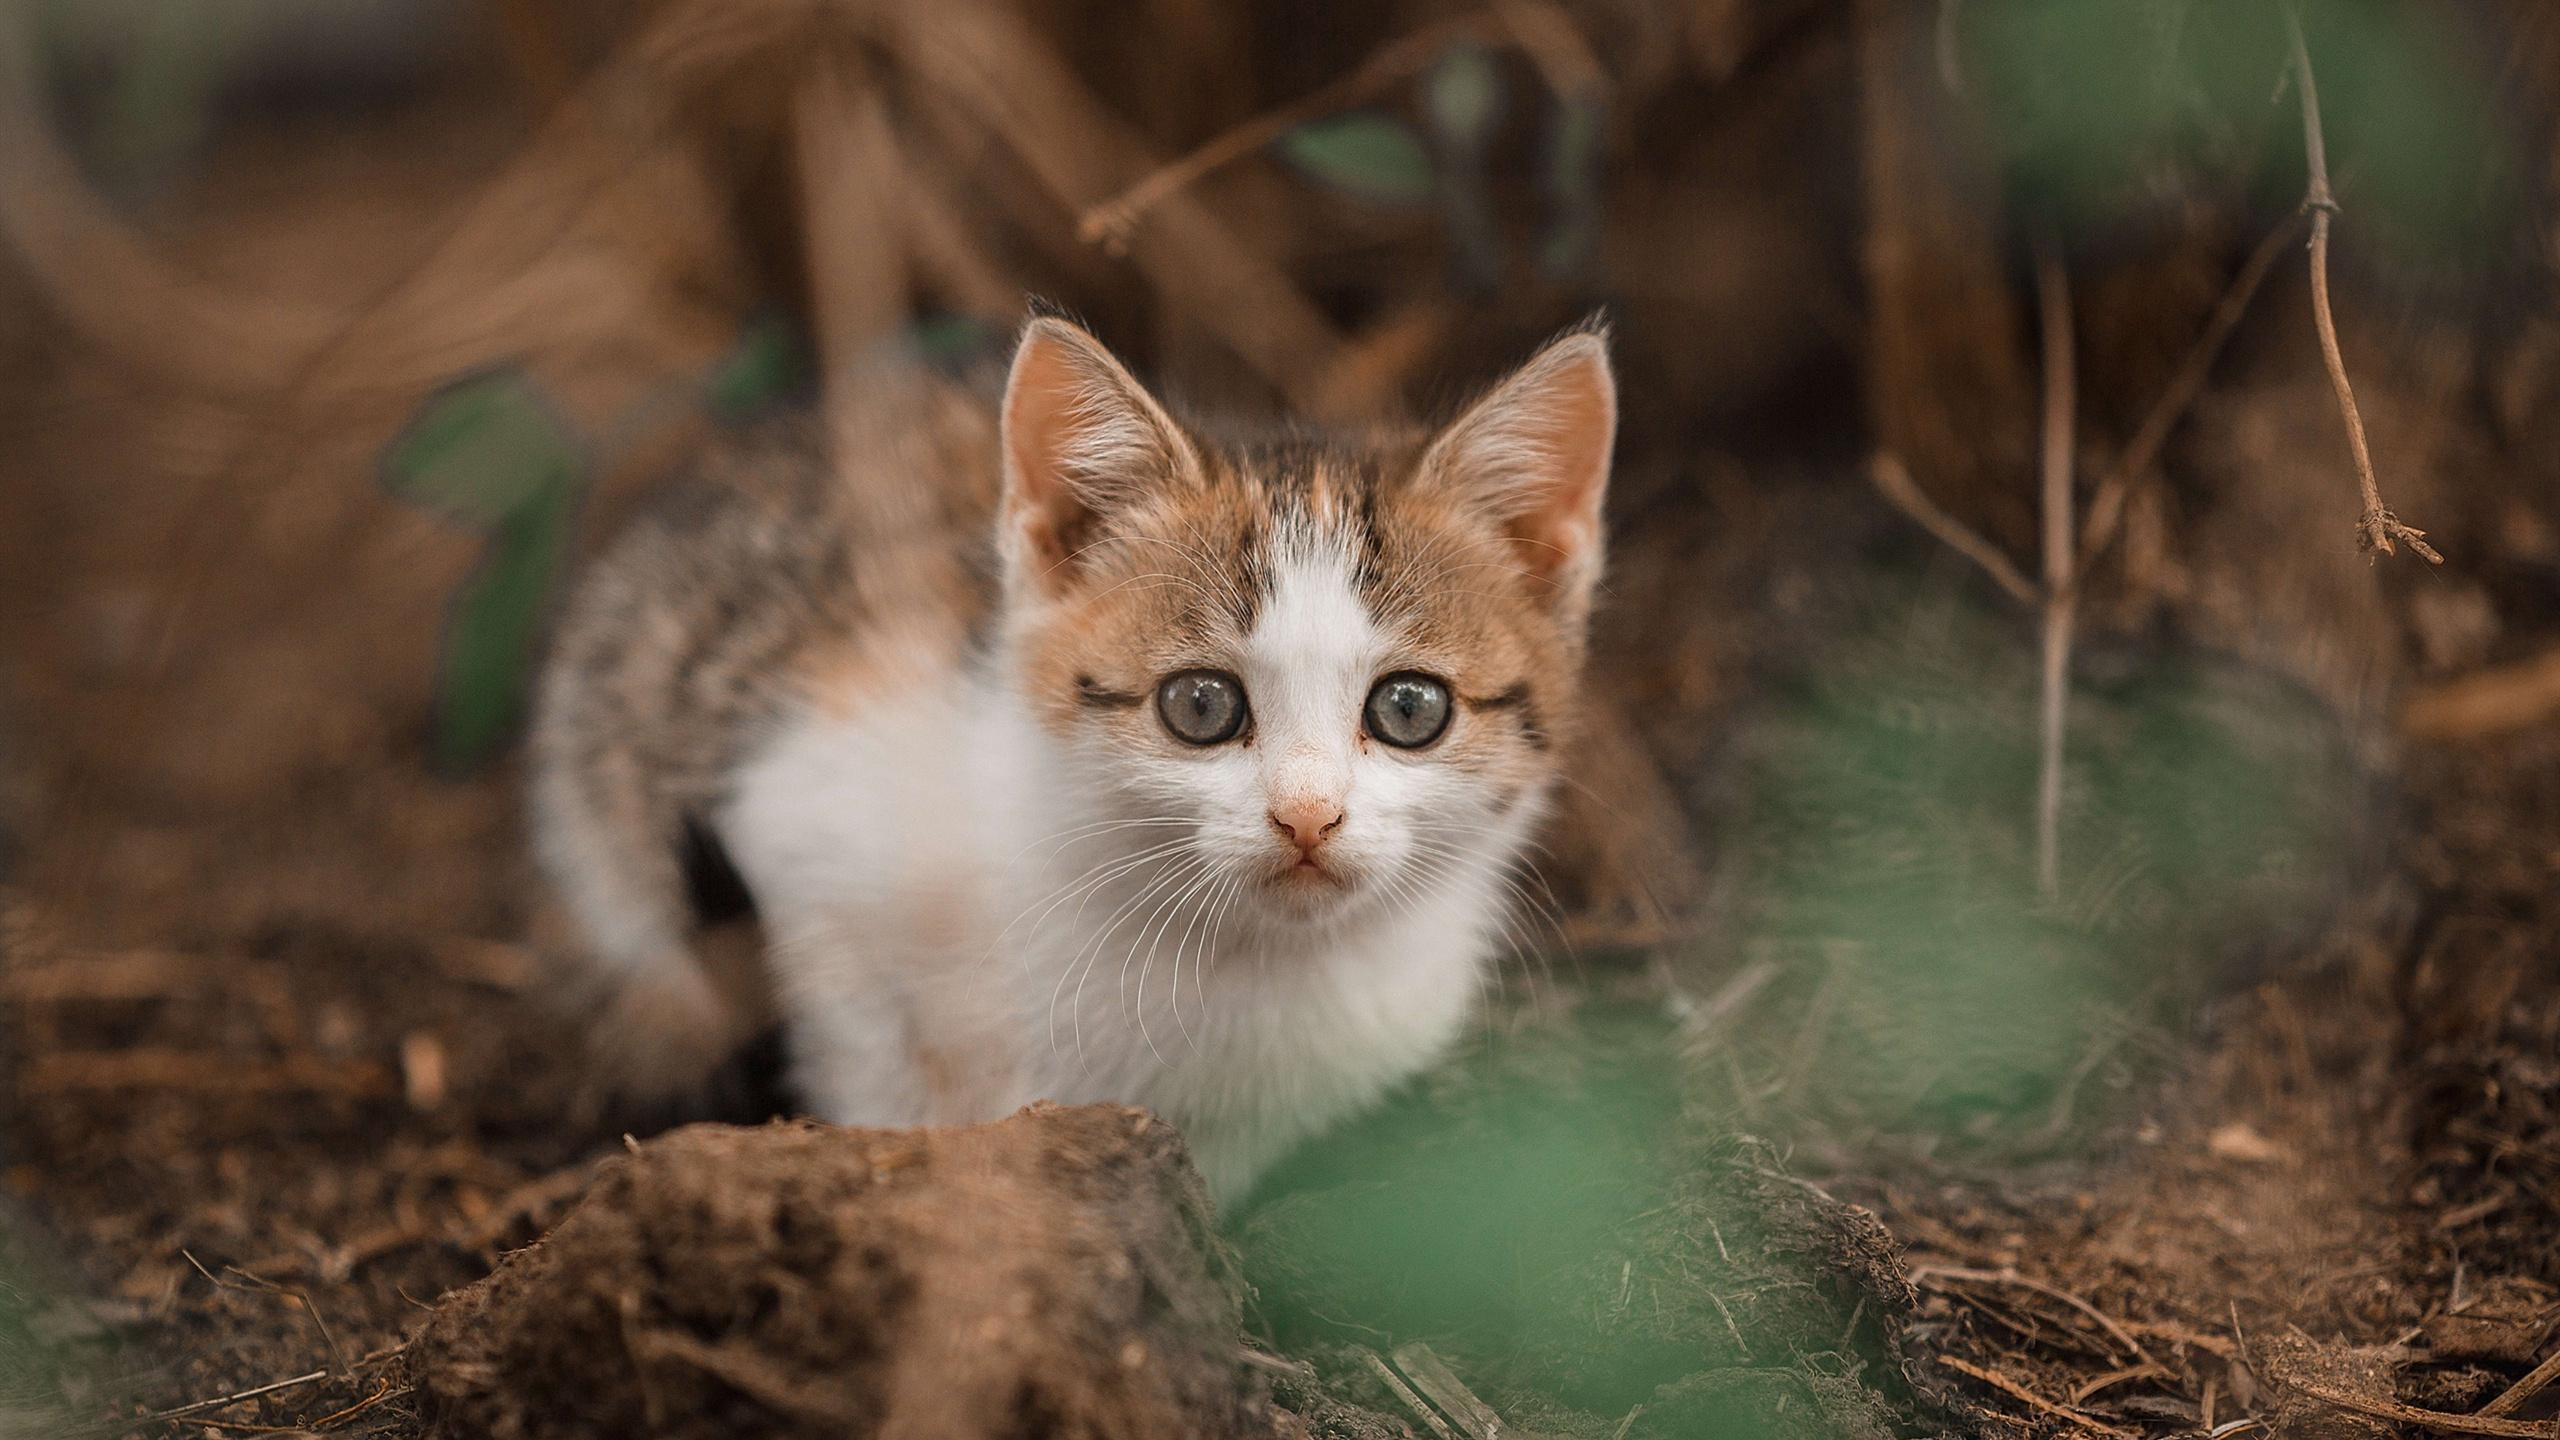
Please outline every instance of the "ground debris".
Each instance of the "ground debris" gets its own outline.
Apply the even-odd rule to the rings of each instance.
[[[417,1381],[447,1434],[497,1439],[926,1433],[951,1436],[1244,1436],[1276,1433],[1262,1373],[1242,1361],[1235,1280],[1179,1136],[1144,1112],[1121,1108],[1036,1106],[1000,1123],[940,1131],[861,1131],[802,1124],[690,1127],[636,1147],[547,1238],[441,1305],[413,1348]]]

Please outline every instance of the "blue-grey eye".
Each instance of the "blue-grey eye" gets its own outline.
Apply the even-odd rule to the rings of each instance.
[[[1364,711],[1365,724],[1371,736],[1400,748],[1418,748],[1432,743],[1447,729],[1453,707],[1448,686],[1435,678],[1415,672],[1402,672],[1381,678],[1371,690]]]
[[[1209,746],[1229,741],[1240,732],[1248,715],[1243,683],[1230,673],[1212,670],[1188,670],[1171,675],[1160,683],[1157,693],[1157,712],[1170,734],[1190,745]]]

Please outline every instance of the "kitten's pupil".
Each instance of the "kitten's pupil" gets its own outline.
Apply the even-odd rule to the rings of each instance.
[[[1371,735],[1399,748],[1416,748],[1431,743],[1445,730],[1451,715],[1450,693],[1443,682],[1415,672],[1386,676],[1372,689],[1364,716]]]
[[[1180,672],[1163,680],[1158,691],[1159,718],[1176,738],[1193,745],[1214,745],[1232,738],[1241,730],[1246,713],[1244,692],[1240,681],[1223,671],[1196,670]]]

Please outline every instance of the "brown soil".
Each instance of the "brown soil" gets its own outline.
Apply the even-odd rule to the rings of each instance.
[[[408,1352],[427,1409],[452,1431],[502,1440],[597,1436],[1245,1436],[1277,1431],[1238,1343],[1238,1290],[1179,1137],[1139,1110],[1036,1107],[997,1124],[939,1132],[842,1132],[806,1125],[746,1129],[694,1126],[632,1148],[549,1235],[440,1307]]]

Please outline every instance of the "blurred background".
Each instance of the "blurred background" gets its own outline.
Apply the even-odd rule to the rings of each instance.
[[[1391,1355],[1424,1341],[1512,1424],[1555,1434],[2213,1432],[2307,1416],[2364,1433],[2489,1402],[2548,1351],[2560,1306],[2560,977],[2551,958],[2560,834],[2560,309],[2560,10],[2534,0],[1299,0],[9,0],[0,22],[0,1161],[15,1220],[0,1259],[0,1406],[25,1395],[32,1434],[272,1427],[422,1434],[395,1352],[421,1307],[554,1219],[612,1125],[573,1116],[574,1055],[538,1005],[553,928],[522,857],[514,754],[528,681],[561,589],[636,498],[741,419],[804,403],[877,346],[962,365],[1002,352],[1031,295],[1059,303],[1190,404],[1348,423],[1438,409],[1594,312],[1612,323],[1626,407],[1586,737],[1484,1034],[1391,1112],[1304,1157],[1231,1226],[1289,1412],[1322,1434],[1468,1424]],[[2384,504],[2424,537],[2369,524],[2325,322]],[[321,1380],[199,1412],[160,1413],[318,1368]]]

